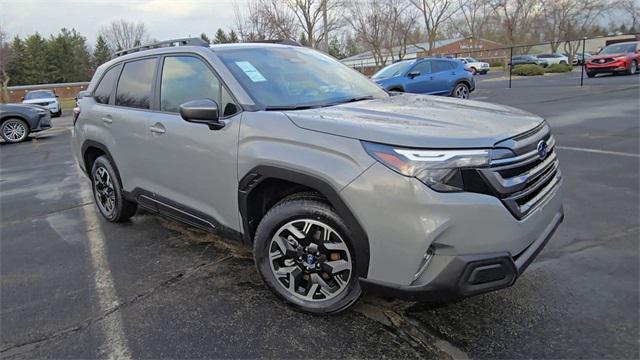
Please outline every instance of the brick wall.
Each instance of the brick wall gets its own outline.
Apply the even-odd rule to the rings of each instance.
[[[48,84],[19,86],[12,86],[8,87],[9,102],[14,103],[20,103],[22,99],[28,91],[37,90],[53,90],[56,95],[63,99],[70,98],[74,98],[79,91],[86,90],[89,84],[87,81],[82,83],[51,84]]]

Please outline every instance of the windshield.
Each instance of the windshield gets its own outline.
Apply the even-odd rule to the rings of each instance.
[[[403,73],[408,70],[412,63],[411,61],[405,61],[392,64],[380,70],[372,76],[372,79],[382,79],[397,76]]]
[[[25,100],[42,99],[50,98],[54,98],[56,96],[50,91],[36,91],[34,92],[30,92],[25,95]]]
[[[474,58],[470,57],[465,59],[467,60],[467,61],[471,63],[477,62],[479,61]]]
[[[364,98],[380,98],[389,96],[386,92],[358,72],[349,68],[332,58],[317,51],[301,47],[260,47],[258,48],[241,48],[215,51],[216,53],[238,81],[256,103],[267,108],[289,108],[309,106],[324,106],[334,103],[358,100]]]
[[[634,43],[630,44],[617,44],[608,46],[603,49],[600,53],[601,54],[608,54],[627,53],[631,53],[636,51],[636,45],[637,44]]]

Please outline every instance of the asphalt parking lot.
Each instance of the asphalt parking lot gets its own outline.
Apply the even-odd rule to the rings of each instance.
[[[513,89],[506,89],[504,73],[478,77],[478,88],[471,98],[516,106],[544,116],[554,129],[565,183],[565,221],[539,257],[512,288],[445,305],[391,301],[368,295],[351,311],[336,317],[311,316],[295,312],[280,302],[261,284],[247,249],[163,218],[139,212],[129,224],[115,225],[102,221],[93,205],[87,179],[79,173],[69,145],[71,121],[69,117],[54,119],[54,129],[17,145],[0,144],[0,358],[80,358],[113,357],[176,358],[228,357],[241,358],[271,357],[302,358],[638,358],[639,291],[640,76],[611,76],[585,80],[585,87],[579,88],[579,73],[513,80]]]

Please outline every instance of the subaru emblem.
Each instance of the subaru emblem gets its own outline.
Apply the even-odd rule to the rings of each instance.
[[[540,159],[544,159],[546,157],[548,150],[547,144],[546,141],[542,140],[537,144],[537,152]]]
[[[311,254],[307,254],[306,257],[306,261],[308,265],[312,265],[314,262],[314,255]]]

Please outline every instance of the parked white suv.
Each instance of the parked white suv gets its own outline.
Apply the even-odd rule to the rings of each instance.
[[[57,117],[61,116],[61,108],[59,100],[57,95],[53,91],[49,90],[36,90],[27,92],[22,99],[22,103],[27,104],[35,104],[46,107],[51,112],[52,116]]]
[[[560,54],[555,53],[551,54],[552,53],[549,53],[545,54],[541,54],[536,56],[536,57],[545,61],[550,65],[555,64],[568,64],[568,60],[567,56]]]
[[[472,72],[472,74],[485,74],[489,72],[490,68],[490,64],[488,63],[479,61],[471,57],[466,57],[464,58],[457,58],[465,64],[465,68]]]

